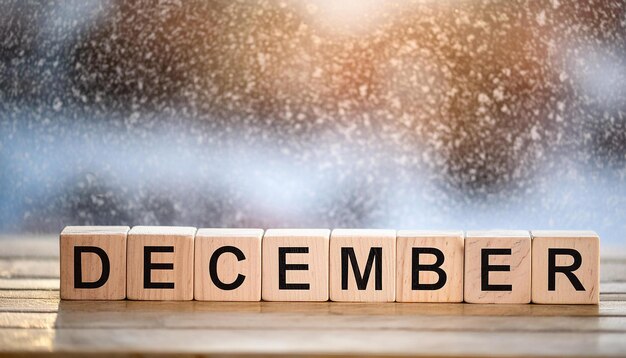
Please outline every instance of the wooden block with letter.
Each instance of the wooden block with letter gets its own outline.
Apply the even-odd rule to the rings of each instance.
[[[393,302],[395,298],[396,252],[396,230],[356,229],[336,229],[331,232],[330,255],[330,297],[331,301],[352,302]]]
[[[194,299],[204,301],[261,301],[261,242],[264,230],[260,229],[198,229],[195,238],[195,254]]]
[[[599,237],[595,232],[589,231],[532,231],[532,299],[533,303],[550,304],[599,304]]]
[[[60,233],[60,298],[71,300],[123,300],[126,296],[126,244],[129,227],[125,226],[68,226]]]
[[[464,236],[463,231],[417,231],[399,230],[397,234],[396,253],[397,257],[396,278],[396,301],[401,302],[463,302]]]
[[[192,227],[140,226],[135,226],[128,232],[127,259],[127,298],[133,300],[193,300],[194,238],[197,229]]]
[[[495,230],[491,231],[467,231],[465,238],[465,266],[464,289],[464,301],[471,303],[510,303],[519,304],[530,303],[531,295],[531,240],[529,231],[513,230]]]
[[[329,240],[330,230],[326,229],[267,229],[262,240],[263,263],[262,276],[262,299],[269,301],[328,301]]]

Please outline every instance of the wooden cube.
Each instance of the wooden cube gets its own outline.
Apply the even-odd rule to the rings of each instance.
[[[262,299],[268,301],[328,301],[328,280],[329,240],[330,230],[326,229],[267,229],[262,240],[263,265],[262,272]]]
[[[532,299],[533,303],[550,304],[599,304],[599,237],[595,232],[589,231],[532,231]]]
[[[129,227],[125,226],[68,226],[60,233],[60,299],[77,300],[123,300],[126,296],[126,244]]]
[[[462,231],[411,231],[401,230],[397,232],[396,245],[396,301],[401,302],[463,302],[464,251],[464,235]]]
[[[328,301],[328,251],[330,230],[324,229],[268,229],[263,236],[263,265],[262,284],[263,300],[270,301]]]
[[[393,302],[395,298],[396,250],[396,230],[352,229],[336,229],[331,232],[330,249],[330,297],[331,301],[352,302]]]
[[[189,227],[177,227],[135,226],[128,232],[127,261],[127,298],[133,300],[193,300],[194,238],[197,228]]]
[[[198,229],[195,238],[195,254],[194,299],[204,301],[261,301],[261,242],[264,230],[260,229]]]
[[[465,239],[465,256],[464,301],[471,303],[511,303],[520,304],[529,303],[531,298],[531,240],[529,232],[517,230],[503,231],[467,231]]]

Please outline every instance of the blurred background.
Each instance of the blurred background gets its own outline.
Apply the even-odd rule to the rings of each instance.
[[[348,227],[410,229],[595,229],[606,243],[626,244],[626,2],[618,1],[421,0],[396,2],[379,0],[259,1],[56,1],[0,0],[0,233],[58,233],[64,225],[186,225],[209,227]]]

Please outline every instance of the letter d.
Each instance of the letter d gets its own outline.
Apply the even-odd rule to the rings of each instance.
[[[104,250],[98,247],[90,246],[74,246],[74,288],[79,289],[93,289],[101,287],[105,284],[109,277],[110,271],[110,262],[108,256]],[[96,281],[92,282],[84,282],[82,278],[82,262],[81,258],[83,253],[92,253],[97,255],[101,261],[102,265],[102,270],[100,278]]]

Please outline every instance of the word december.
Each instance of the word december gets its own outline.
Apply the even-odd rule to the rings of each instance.
[[[61,270],[61,299],[111,300],[119,299],[144,300],[269,301],[414,302],[525,303],[564,304],[597,304],[599,300],[599,237],[592,231],[442,231],[438,232],[348,229],[270,229],[199,229],[188,227],[75,227],[65,227],[60,236]]]

